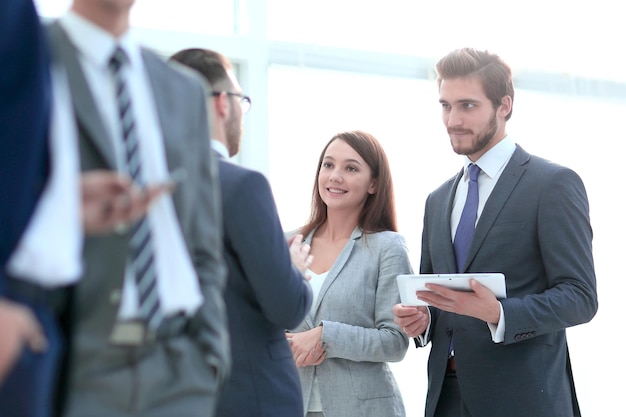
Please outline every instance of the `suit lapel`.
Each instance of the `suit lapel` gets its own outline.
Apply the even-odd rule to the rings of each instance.
[[[311,328],[316,326],[314,319],[319,309],[319,307],[325,295],[338,277],[339,273],[342,271],[354,248],[356,241],[362,237],[362,230],[358,227],[353,230],[353,231],[349,240],[344,247],[330,269],[320,289],[315,305],[313,305],[306,319]],[[315,230],[309,234],[305,240],[306,243],[310,244]]]
[[[160,127],[162,133],[167,165],[170,172],[180,167],[184,167],[183,160],[183,151],[180,139],[175,132],[180,131],[175,124],[179,118],[171,117],[177,110],[173,107],[171,99],[168,99],[169,92],[163,87],[168,85],[167,76],[165,69],[165,64],[156,56],[143,48],[142,55],[146,70],[156,105]],[[181,213],[182,201],[181,193],[173,193],[172,197],[177,213]],[[162,123],[165,119],[169,123]]]
[[[457,175],[453,182],[451,187],[447,190],[448,194],[446,199],[447,205],[444,210],[441,211],[439,215],[443,215],[441,222],[438,223],[442,225],[439,242],[441,242],[441,247],[438,248],[439,252],[444,255],[447,268],[447,271],[457,271],[456,263],[456,259],[454,251],[450,219],[451,219],[455,196],[457,187],[463,175],[463,168]]]
[[[470,263],[477,253],[485,240],[488,233],[508,199],[526,170],[525,166],[530,156],[519,145],[505,168],[491,194],[485,205],[480,218],[477,224],[475,234],[467,258],[466,265]]]
[[[456,264],[456,260],[451,236],[451,215],[457,186],[463,174],[463,169],[456,176],[448,180],[443,187],[441,193],[437,192],[429,198],[427,209],[428,223],[436,226],[427,228],[429,245],[429,252],[436,253],[444,259],[444,267],[438,263],[436,267],[428,262],[421,263],[420,267],[420,271],[426,273],[436,272],[437,273],[451,273],[457,271]],[[431,268],[435,268],[434,272]]]
[[[49,26],[48,30],[53,48],[53,57],[57,63],[63,63],[67,72],[75,114],[81,135],[91,141],[106,163],[112,168],[116,168],[117,164],[111,139],[103,122],[84,75],[78,57],[78,52],[57,21]]]

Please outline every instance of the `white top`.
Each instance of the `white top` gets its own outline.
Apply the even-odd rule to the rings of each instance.
[[[321,288],[327,276],[329,271],[319,274],[315,273],[309,269],[307,269],[306,274],[310,277],[309,284],[311,285],[313,296],[312,306],[316,305]]]
[[[79,52],[79,60],[91,91],[112,142],[119,171],[126,171],[126,159],[117,107],[113,76],[110,72],[108,62],[116,47],[120,46],[128,56],[129,64],[124,68],[127,84],[130,90],[140,148],[143,180],[148,184],[166,180],[169,176],[160,124],[151,85],[145,69],[140,47],[129,31],[117,39],[107,32],[70,10],[60,22]],[[203,302],[197,276],[185,244],[175,212],[171,196],[165,194],[152,204],[148,213],[154,245],[160,301],[165,316],[183,311],[191,316]],[[127,267],[119,315],[120,319],[139,318],[137,290],[131,268]]]
[[[310,277],[309,284],[311,285],[313,296],[312,306],[316,305],[321,288],[328,274],[328,271],[320,274],[317,274],[308,269],[306,273]],[[319,412],[323,411],[322,408],[321,399],[319,389],[319,385],[317,376],[314,376],[310,398],[308,404],[308,412]]]

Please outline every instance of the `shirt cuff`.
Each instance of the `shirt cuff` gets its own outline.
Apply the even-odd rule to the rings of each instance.
[[[419,347],[423,347],[427,345],[429,341],[430,331],[431,317],[430,308],[427,308],[429,318],[428,322],[429,324],[424,333],[415,337],[416,345]]]
[[[500,318],[498,324],[487,323],[488,326],[491,333],[492,339],[494,343],[501,343],[504,341],[505,327],[505,322],[504,311],[501,303],[499,303],[500,309]]]

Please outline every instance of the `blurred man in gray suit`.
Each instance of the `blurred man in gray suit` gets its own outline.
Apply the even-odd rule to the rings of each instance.
[[[216,165],[207,142],[208,128],[204,86],[200,78],[172,68],[152,53],[140,47],[129,30],[129,13],[134,0],[75,0],[69,13],[49,27],[54,62],[62,64],[67,71],[79,133],[80,161],[83,170],[116,169],[129,175],[140,187],[177,181],[172,193],[155,201],[146,216],[131,224],[119,224],[115,232],[87,238],[84,247],[85,274],[74,290],[67,387],[68,394],[64,408],[64,416],[213,416],[218,390],[229,372],[230,360],[223,293],[227,271],[222,256],[221,207]],[[173,171],[179,172],[176,179],[169,177]]]
[[[105,232],[121,221],[129,221],[143,215],[153,198],[158,198],[159,189],[140,190],[127,178],[111,170],[90,171],[79,177],[78,151],[74,121],[65,74],[56,66],[50,66],[47,43],[34,5],[31,0],[3,0],[0,4],[0,80],[0,164],[2,171],[0,178],[0,414],[4,417],[48,417],[53,413],[59,363],[64,351],[64,340],[58,319],[62,315],[66,291],[81,275],[82,232],[93,233]]]

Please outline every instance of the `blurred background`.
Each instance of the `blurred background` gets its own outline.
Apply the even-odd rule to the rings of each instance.
[[[620,3],[613,0],[578,1],[552,0],[488,0],[432,2],[409,0],[166,0],[137,0],[130,22],[142,42],[166,58],[182,48],[205,47],[226,54],[236,65],[244,92],[252,97],[252,109],[246,116],[246,132],[238,162],[266,174],[271,183],[285,230],[300,227],[307,219],[317,161],[324,144],[338,131],[358,129],[373,133],[384,146],[392,167],[400,229],[409,244],[414,269],[418,271],[423,207],[427,194],[462,168],[462,158],[453,153],[441,120],[433,64],[452,49],[468,46],[496,52],[513,67],[516,89],[514,112],[507,133],[526,150],[577,170],[585,182],[590,201],[600,308],[593,322],[567,330],[576,386],[583,416],[600,416],[621,408],[621,387],[610,378],[626,373],[614,337],[620,333],[626,274],[621,260],[626,249],[622,236],[626,233],[621,162],[626,148],[626,58]],[[418,350],[410,347],[404,360],[392,365],[403,395],[408,416],[423,416],[428,348]],[[41,15],[46,21],[64,14],[71,0],[35,0]]]

